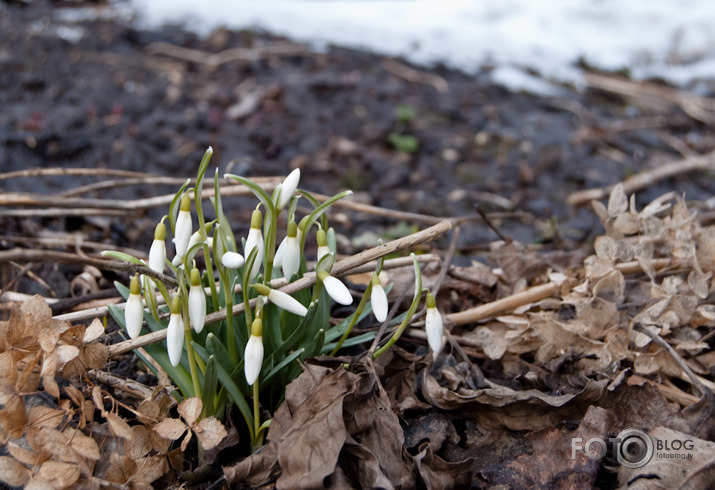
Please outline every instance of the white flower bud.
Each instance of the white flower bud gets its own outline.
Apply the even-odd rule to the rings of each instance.
[[[379,322],[383,322],[386,320],[388,312],[388,300],[385,291],[380,282],[378,275],[374,274],[372,279],[371,303],[374,316]]]
[[[125,324],[128,334],[131,339],[136,338],[139,334],[142,328],[144,308],[141,295],[141,290],[138,277],[135,275],[132,279],[130,285],[130,293],[125,306]]]
[[[288,233],[284,242],[284,247],[281,264],[282,270],[285,278],[289,280],[296,274],[298,273],[300,265],[300,245],[297,236],[297,227],[294,221],[291,221],[288,226]]]
[[[226,252],[221,259],[223,266],[229,269],[237,269],[244,265],[244,258],[239,253],[235,252]]]
[[[295,192],[298,186],[300,178],[300,169],[295,168],[277,188],[278,200],[276,204],[277,209],[279,210],[283,209],[290,200]]]
[[[270,288],[262,284],[254,284],[254,287],[259,294],[266,297],[268,301],[285,310],[299,316],[305,316],[307,313],[307,308],[304,306],[297,300],[291,296],[281,291]]]
[[[206,313],[206,298],[203,287],[201,285],[199,269],[194,268],[191,273],[191,285],[188,297],[188,310],[190,323],[193,329],[198,333],[202,331],[205,323]]]
[[[433,352],[433,356],[436,357],[441,349],[442,345],[443,329],[443,320],[441,315],[437,309],[435,300],[432,294],[428,292],[426,300],[427,308],[426,312],[425,325],[428,342],[430,348]]]
[[[324,271],[319,271],[318,275],[330,297],[338,303],[344,305],[348,305],[352,304],[353,300],[352,296],[348,288],[338,279],[330,275]]]
[[[255,335],[256,330],[262,331],[262,327],[256,327],[257,321],[259,325],[262,323],[261,319],[255,319],[252,328],[252,333],[246,345],[244,356],[244,369],[246,380],[249,385],[253,385],[257,380],[259,376],[263,360],[264,353],[264,349],[262,341],[262,335]]]
[[[181,313],[180,299],[178,295],[172,299],[171,313],[167,331],[167,352],[172,366],[176,367],[180,363],[184,342],[184,324]]]
[[[192,233],[192,219],[190,209],[190,199],[187,193],[181,199],[180,209],[175,226],[175,236],[174,241],[177,256],[184,257],[188,248]]]
[[[154,239],[150,248],[148,264],[151,269],[162,274],[164,272],[166,263],[165,226],[161,221],[155,229]]]
[[[251,225],[245,244],[244,251],[244,257],[248,258],[251,252],[255,249],[257,249],[256,257],[251,271],[249,276],[251,279],[257,275],[263,262],[264,252],[264,241],[261,229],[262,219],[263,221],[261,210],[254,210],[252,214]]]

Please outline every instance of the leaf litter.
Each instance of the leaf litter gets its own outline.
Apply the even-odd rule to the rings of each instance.
[[[201,486],[221,479],[230,486],[290,488],[402,488],[527,487],[560,488],[611,486],[646,488],[657,479],[663,487],[704,488],[713,476],[713,334],[715,306],[710,303],[715,244],[715,227],[702,225],[681,197],[670,193],[639,209],[619,184],[613,189],[607,203],[592,202],[606,233],[595,239],[592,254],[584,258],[581,250],[559,256],[539,253],[515,241],[494,242],[490,254],[493,268],[481,263],[449,269],[446,277],[425,267],[425,281],[442,281],[438,302],[448,328],[448,345],[432,360],[418,329],[376,362],[362,352],[350,357],[313,359],[286,389],[285,400],[273,416],[265,446],[250,456],[237,449],[241,439],[235,428],[212,417],[204,418],[198,397],[174,403],[169,387],[160,384],[142,396],[127,397],[91,374],[108,368],[109,354],[101,320],[77,326],[53,318],[50,308],[39,295],[11,310],[8,320],[0,323],[0,434],[6,449],[0,457],[0,479],[8,485],[35,488],[101,487],[152,488],[183,484]],[[632,428],[645,430],[656,440],[691,440],[693,458],[666,461],[656,458],[636,470],[618,464],[610,453],[600,460],[572,451],[573,440],[606,439]],[[557,293],[486,317],[450,323],[453,314],[468,311],[476,304],[504,300],[544,284]],[[400,282],[400,270],[390,271],[390,281]]]

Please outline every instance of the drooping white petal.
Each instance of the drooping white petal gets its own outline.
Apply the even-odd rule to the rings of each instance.
[[[305,316],[307,313],[307,308],[304,306],[297,300],[291,296],[281,291],[271,289],[267,297],[270,302],[283,309],[299,316]]]
[[[184,338],[184,323],[180,313],[171,313],[167,331],[167,350],[170,362],[175,367],[179,364],[183,350]]]
[[[264,255],[264,241],[261,229],[260,228],[250,228],[245,244],[244,251],[244,257],[248,258],[253,249],[257,249],[256,257],[250,274],[250,278],[255,277],[258,273],[262,264]]]
[[[223,266],[229,269],[237,269],[244,265],[244,258],[239,253],[235,252],[226,252],[221,259]]]
[[[437,356],[442,347],[443,327],[443,319],[436,307],[427,307],[426,314],[425,325],[428,343],[430,348],[433,352],[433,356]]]
[[[281,242],[278,247],[274,256],[274,260],[273,265],[276,268],[282,268],[282,264],[286,246],[287,236]]]
[[[380,322],[384,322],[387,317],[388,311],[388,301],[387,296],[382,285],[378,283],[372,287],[371,296],[371,301],[373,313],[376,319]]]
[[[284,208],[290,200],[295,192],[298,186],[300,178],[300,169],[295,168],[280,185],[280,195],[276,206],[279,210]]]
[[[206,296],[203,289],[200,285],[192,285],[189,292],[188,299],[188,310],[191,326],[198,334],[202,331],[205,323],[206,313]]]
[[[162,273],[164,272],[166,263],[166,248],[165,241],[163,240],[154,239],[150,248],[148,264],[151,269],[157,272]]]
[[[338,303],[344,305],[350,305],[353,301],[352,295],[346,286],[338,279],[329,275],[325,275],[322,280],[324,286],[330,297]]]
[[[188,248],[192,233],[192,219],[190,211],[185,211],[181,210],[178,215],[175,227],[175,236],[174,240],[176,252],[176,255],[180,257],[184,257]]]
[[[297,237],[287,236],[284,242],[285,246],[282,257],[282,270],[285,278],[289,280],[298,272],[300,264],[300,246]]]
[[[253,385],[258,378],[261,368],[264,354],[264,350],[262,340],[262,336],[257,336],[251,335],[246,345],[244,356],[244,368],[246,380],[249,385]]]
[[[144,308],[141,296],[140,294],[130,294],[127,300],[125,308],[125,325],[130,338],[136,338],[140,333],[142,325]]]

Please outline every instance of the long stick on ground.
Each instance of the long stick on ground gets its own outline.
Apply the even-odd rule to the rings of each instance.
[[[631,194],[639,190],[647,187],[659,181],[682,174],[699,170],[715,170],[715,151],[702,155],[690,157],[638,173],[622,182],[626,194]],[[571,193],[567,198],[567,203],[576,206],[607,197],[616,184],[612,185],[579,191]]]

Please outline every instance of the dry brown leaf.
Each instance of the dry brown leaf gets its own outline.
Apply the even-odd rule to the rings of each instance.
[[[28,424],[34,428],[48,427],[55,428],[63,421],[65,414],[63,410],[54,409],[46,406],[36,406],[30,408],[28,412]]]
[[[96,369],[100,369],[104,367],[108,360],[109,354],[107,346],[100,343],[93,343],[83,346],[80,350],[79,357],[86,370]]]
[[[11,439],[17,439],[22,436],[28,421],[25,404],[21,396],[15,394],[10,396],[3,409],[0,410],[0,424],[5,432],[9,435]]]
[[[102,336],[105,332],[105,328],[102,322],[99,318],[95,318],[87,328],[84,335],[83,342],[86,344],[90,343]]]
[[[148,455],[153,448],[149,429],[143,425],[136,425],[131,427],[134,435],[128,444],[126,444],[127,453],[132,459],[136,460]]]
[[[607,211],[609,218],[614,218],[628,210],[628,199],[625,193],[624,188],[622,183],[618,183],[612,190],[609,197],[607,207]]]
[[[108,423],[110,430],[115,436],[120,437],[128,441],[132,441],[134,437],[134,433],[132,429],[124,419],[120,416],[115,413],[111,412],[107,412],[104,416]]]
[[[224,438],[228,436],[228,433],[222,423],[214,417],[209,417],[201,420],[193,429],[201,443],[202,448],[205,450],[209,450],[219,445]]]
[[[577,430],[572,432],[550,427],[538,432],[532,432],[526,436],[530,448],[521,455],[512,460],[485,468],[481,472],[490,487],[517,488],[546,488],[555,489],[590,488],[594,483],[598,469],[598,462],[590,459],[583,453],[577,454],[576,458],[572,458],[571,450],[573,438],[578,437],[585,441],[595,438],[606,439],[607,417],[606,411],[597,407],[590,407],[584,416]]]
[[[30,450],[23,448],[12,442],[8,442],[7,447],[9,454],[15,458],[18,461],[32,467],[33,466],[40,465],[50,457],[47,453],[31,451]]]
[[[79,348],[73,345],[59,345],[56,349],[58,356],[58,362],[59,366],[62,366],[73,360],[79,356]]]
[[[201,413],[203,406],[202,400],[198,396],[185,399],[179,403],[177,410],[186,423],[189,427],[193,426],[196,422]]]
[[[31,471],[15,459],[7,456],[0,456],[0,479],[8,485],[16,487],[24,486],[29,480],[31,475]]]
[[[52,482],[63,488],[73,485],[79,478],[81,474],[80,469],[74,464],[51,460],[43,463],[39,471],[40,477]]]
[[[178,419],[166,418],[154,426],[153,430],[157,432],[162,437],[173,441],[182,436],[187,429],[187,426],[182,421]]]

